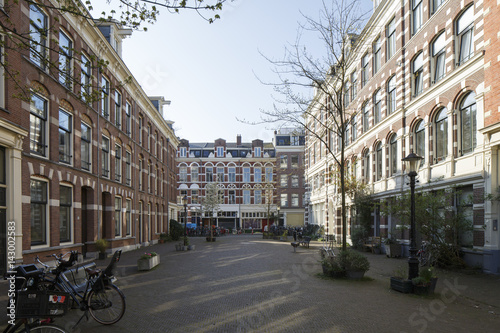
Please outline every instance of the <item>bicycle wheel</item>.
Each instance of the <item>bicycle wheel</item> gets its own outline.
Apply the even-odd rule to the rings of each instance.
[[[105,325],[110,325],[119,321],[124,314],[126,305],[125,304],[125,297],[118,287],[112,284],[109,284],[99,291],[93,290],[89,293],[88,300],[88,306],[91,316],[99,323]]]
[[[32,327],[27,327],[20,333],[33,333],[31,332],[38,333],[65,333],[67,332],[63,329],[55,325],[51,324],[47,324],[39,323],[40,324],[36,324],[36,326]]]

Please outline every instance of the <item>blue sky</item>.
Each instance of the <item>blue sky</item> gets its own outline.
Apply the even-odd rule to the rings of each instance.
[[[196,142],[211,142],[219,137],[233,142],[240,133],[245,143],[258,138],[271,142],[275,124],[254,126],[238,122],[236,117],[252,120],[259,119],[261,109],[271,109],[273,88],[260,83],[256,75],[266,81],[273,81],[276,77],[271,73],[272,65],[260,55],[259,51],[272,58],[283,57],[285,44],[296,42],[298,23],[304,21],[300,12],[313,17],[318,17],[322,0],[237,0],[226,4],[219,20],[210,25],[194,12],[184,11],[179,14],[172,14],[163,10],[154,25],[148,27],[148,32],[135,32],[123,42],[123,60],[149,96],[163,96],[172,103],[166,107],[165,117],[173,121],[177,136]],[[307,42],[313,50],[318,44],[316,37]],[[371,8],[371,0],[362,0]],[[97,18],[99,11],[95,10],[91,13]],[[107,6],[99,4],[99,10]],[[114,0],[107,7],[113,6]]]

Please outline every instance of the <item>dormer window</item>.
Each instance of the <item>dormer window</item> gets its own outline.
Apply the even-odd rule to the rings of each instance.
[[[261,157],[261,147],[255,147],[254,149],[254,153],[255,157]]]
[[[224,157],[224,147],[220,146],[222,147],[217,147],[217,157]]]
[[[187,149],[186,147],[180,147],[180,157],[186,157]]]

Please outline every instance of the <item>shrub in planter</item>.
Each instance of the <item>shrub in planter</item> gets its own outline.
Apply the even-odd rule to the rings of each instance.
[[[393,290],[404,293],[411,293],[413,290],[413,285],[411,280],[407,279],[408,274],[407,273],[406,269],[402,268],[399,268],[393,272],[393,276],[390,279],[390,286]]]
[[[106,255],[106,250],[108,247],[109,246],[109,242],[107,240],[103,239],[98,239],[95,243],[96,250],[99,252],[99,259],[105,259]]]
[[[347,250],[345,251],[341,251],[340,256],[340,264],[345,270],[348,277],[353,278],[359,278],[363,277],[364,273],[369,270],[370,264],[366,256],[356,251],[352,250]]]

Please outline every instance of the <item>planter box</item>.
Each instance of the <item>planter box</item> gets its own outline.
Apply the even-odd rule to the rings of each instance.
[[[405,280],[393,277],[391,277],[390,280],[390,285],[391,289],[404,293],[412,293],[413,289],[413,285],[411,280]]]
[[[160,261],[160,259],[159,255],[157,255],[148,259],[138,259],[137,264],[139,272],[140,271],[145,271],[150,270],[156,266],[159,265]]]
[[[401,244],[387,244],[385,245],[386,253],[387,257],[401,257],[401,255],[402,249]]]
[[[429,284],[427,285],[413,285],[413,291],[415,294],[422,295],[426,295],[434,293],[435,288],[437,283],[437,278],[432,278]]]
[[[195,250],[195,245],[188,245],[188,250]]]
[[[347,269],[346,274],[349,279],[360,279],[364,277],[365,271],[354,271],[348,270]]]

